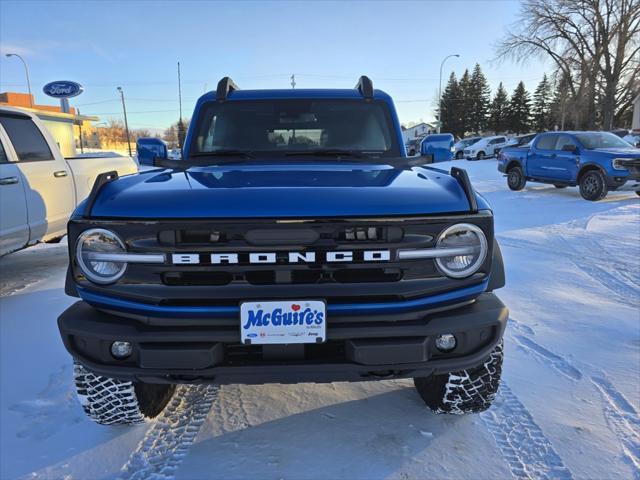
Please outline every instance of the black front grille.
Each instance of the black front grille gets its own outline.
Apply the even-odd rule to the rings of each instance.
[[[390,300],[414,298],[466,286],[483,280],[490,273],[491,255],[477,274],[470,279],[456,280],[443,277],[432,260],[396,260],[395,250],[433,248],[440,233],[452,224],[463,222],[477,224],[485,232],[489,245],[493,245],[493,219],[489,212],[474,214],[435,217],[293,220],[272,220],[266,219],[209,221],[205,220],[148,222],[79,220],[70,223],[70,245],[85,228],[98,226],[115,231],[125,242],[129,251],[137,253],[164,253],[168,260],[163,264],[130,264],[124,276],[114,285],[99,287],[76,275],[76,281],[86,288],[156,304],[183,304],[234,305],[243,300],[273,298],[321,298],[336,303],[364,301],[368,299]],[[249,264],[249,253],[277,253],[276,264]],[[240,261],[236,264],[211,264],[211,253],[223,254],[234,252]],[[288,252],[305,252],[316,251],[317,261],[292,263],[288,258]],[[353,262],[328,262],[324,256],[329,252],[353,251]],[[198,254],[199,264],[173,264],[170,257],[174,254]],[[391,251],[390,261],[365,260],[362,251]]]

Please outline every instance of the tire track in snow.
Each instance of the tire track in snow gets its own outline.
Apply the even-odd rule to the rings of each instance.
[[[533,354],[548,362],[553,368],[563,375],[573,380],[577,381],[582,379],[582,372],[575,367],[564,357],[549,350],[527,337],[519,334],[514,334],[513,336],[517,344],[523,348],[524,350]]]
[[[174,477],[175,473],[195,439],[201,426],[204,422],[218,393],[219,387],[214,385],[180,385],[162,414],[154,421],[146,434],[121,470],[119,478],[123,480],[162,479],[169,479]]]
[[[605,420],[621,443],[624,457],[634,470],[634,479],[640,479],[640,432],[640,419],[636,410],[630,402],[604,377],[591,376],[591,381],[600,392],[606,402],[603,409]]]
[[[480,415],[483,421],[494,438],[496,443],[515,478],[521,479],[566,480],[572,480],[573,476],[553,447],[552,443],[544,434],[524,405],[519,400],[506,384],[502,381],[499,393],[492,407]]]

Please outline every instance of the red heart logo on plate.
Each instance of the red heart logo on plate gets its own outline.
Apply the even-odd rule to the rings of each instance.
[[[299,311],[301,307],[297,304],[293,304],[291,307],[291,309],[295,312]]]

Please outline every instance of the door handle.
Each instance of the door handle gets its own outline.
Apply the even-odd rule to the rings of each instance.
[[[18,181],[18,177],[14,177],[16,176],[12,177],[8,177],[2,178],[0,180],[0,185],[6,185],[17,184],[19,180]]]
[[[53,173],[53,175],[54,177],[59,178],[66,177],[67,175],[67,171],[65,170],[61,170]]]

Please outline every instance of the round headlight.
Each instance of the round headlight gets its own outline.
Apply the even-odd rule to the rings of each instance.
[[[480,228],[471,224],[456,224],[443,231],[439,237],[437,243],[436,248],[442,248],[461,249],[468,253],[436,258],[436,265],[442,273],[450,277],[457,278],[462,278],[470,276],[478,270],[486,258],[488,249],[486,237]]]
[[[108,230],[102,229],[90,229],[83,232],[78,238],[76,245],[76,257],[77,263],[81,271],[90,281],[100,284],[108,284],[117,281],[126,271],[127,263],[110,261],[106,260],[104,254],[119,254],[126,253],[126,249],[121,239],[114,233]]]

